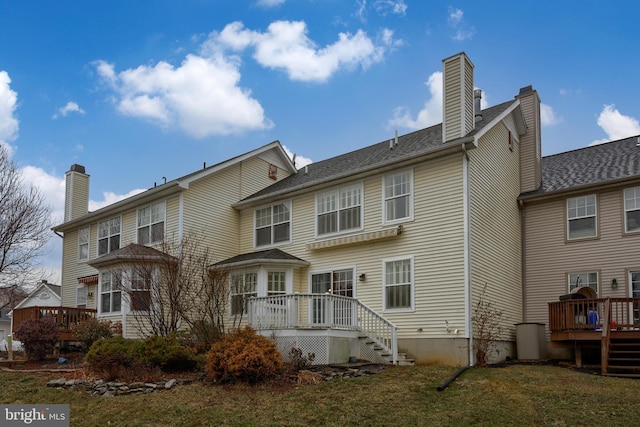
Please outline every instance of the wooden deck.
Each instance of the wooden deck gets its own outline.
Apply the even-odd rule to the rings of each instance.
[[[576,348],[576,363],[581,364],[581,350],[589,348],[600,348],[601,371],[603,375],[634,377],[640,377],[640,298],[607,298],[603,299],[586,299],[568,300],[549,303],[549,327],[551,344]]]
[[[85,320],[95,317],[96,313],[95,309],[80,308],[74,307],[59,307],[34,306],[14,309],[12,314],[13,320],[13,327],[12,334],[19,328],[22,323],[31,319],[39,319],[47,317],[51,317],[55,319],[60,331],[60,337],[62,341],[74,341],[75,337],[73,326]]]

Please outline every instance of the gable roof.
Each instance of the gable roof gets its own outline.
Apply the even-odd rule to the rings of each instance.
[[[522,195],[522,199],[532,198],[585,189],[598,186],[619,184],[627,181],[640,180],[640,136],[634,136],[628,138],[583,148],[553,155],[542,158],[542,184],[539,190]]]
[[[292,174],[296,173],[295,165],[277,140],[261,147],[210,166],[206,166],[201,169],[176,179],[160,184],[140,193],[94,211],[68,222],[54,226],[52,230],[56,232],[64,232],[82,225],[85,225],[100,219],[112,216],[130,209],[134,206],[174,194],[189,188],[190,184],[250,158],[256,156],[268,156],[270,162],[276,162],[278,167],[286,169]]]
[[[57,285],[53,284],[43,281],[27,296],[21,301],[13,308],[14,310],[22,307],[36,295],[40,294],[44,290],[45,293],[50,294],[57,299],[58,305],[60,304],[61,300],[61,285]]]
[[[229,268],[261,264],[287,264],[304,266],[308,266],[309,262],[294,256],[276,248],[238,255],[216,263],[212,264],[210,268],[220,267]]]
[[[442,123],[430,127],[399,136],[396,145],[390,146],[394,143],[393,138],[348,153],[310,164],[298,170],[298,174],[293,174],[250,196],[235,204],[234,208],[239,208],[254,205],[264,200],[295,191],[330,182],[334,184],[341,179],[352,179],[354,175],[362,173],[378,173],[386,167],[396,167],[400,163],[415,161],[427,156],[440,156],[456,150],[461,150],[462,143],[473,143],[475,137],[481,134],[484,128],[489,128],[494,124],[494,120],[498,118],[512,106],[519,105],[519,100],[507,102],[482,110],[482,120],[476,123],[476,128],[466,136],[442,143]]]

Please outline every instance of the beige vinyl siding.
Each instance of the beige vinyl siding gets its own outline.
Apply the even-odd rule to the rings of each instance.
[[[240,178],[241,188],[236,201],[243,199],[288,176],[289,172],[282,168],[278,168],[276,173],[277,179],[275,180],[269,178],[268,174],[270,162],[257,157],[253,157],[242,162],[239,167],[240,169]]]
[[[308,261],[311,265],[295,274],[294,292],[309,292],[310,273],[319,270],[355,267],[354,280],[355,295],[364,303],[398,325],[401,337],[447,337],[444,320],[448,320],[453,329],[464,329],[464,263],[462,177],[462,154],[442,159],[425,162],[414,167],[414,221],[402,223],[403,233],[394,238],[369,242],[365,244],[336,246],[329,249],[308,250],[305,244],[324,239],[315,237],[315,191],[310,191],[304,195],[292,199],[292,243],[276,246],[288,253]],[[414,258],[414,312],[383,313],[383,260],[398,257]],[[382,230],[382,173],[361,180],[353,180],[353,184],[362,182],[364,190],[364,229],[353,234]],[[241,253],[255,251],[253,245],[253,208],[248,208],[241,213]],[[366,281],[360,282],[357,276],[366,273]]]
[[[63,306],[76,307],[76,288],[78,285],[78,278],[97,274],[97,271],[83,262],[78,262],[78,230],[65,233],[63,244],[63,264],[61,276],[62,281],[61,296],[61,303]],[[91,225],[90,230],[89,253],[89,259],[93,259],[96,255],[97,229],[96,225]],[[87,308],[95,308],[96,300],[96,291],[95,286],[90,285],[87,292],[93,292],[94,298],[87,298]]]
[[[520,178],[521,192],[527,192],[537,190],[541,183],[541,148],[540,121],[538,109],[539,109],[539,99],[536,91],[526,96],[520,98],[522,114],[525,119],[527,128],[527,133],[521,137],[520,169],[521,168]]]
[[[460,98],[453,95],[449,97],[445,96],[443,116],[443,142],[462,136],[462,127],[461,118],[462,114]],[[460,65],[459,61],[452,61],[444,64],[444,73],[445,79],[444,83],[443,94],[459,94],[462,90],[461,86],[462,84],[459,74],[459,69]]]
[[[65,195],[65,216],[66,214],[65,221],[67,221],[78,218],[87,213],[88,205],[89,183],[89,176],[87,175],[76,172],[68,172],[66,176]]]
[[[640,260],[638,256],[640,245],[640,234],[623,235],[623,188],[601,192],[595,192],[597,199],[597,213],[598,235],[597,239],[587,239],[580,241],[567,241],[565,237],[566,233],[566,198],[527,203],[525,207],[525,253],[526,265],[525,274],[526,322],[544,322],[548,327],[548,302],[558,301],[560,295],[568,293],[567,277],[568,273],[599,272],[599,298],[629,296],[628,270],[640,270]],[[618,286],[616,290],[612,289],[611,284],[613,277],[617,280]],[[595,194],[589,192],[580,195]]]
[[[471,241],[471,267],[472,311],[486,283],[485,298],[497,309],[503,311],[504,317],[503,326],[508,338],[514,338],[514,324],[522,322],[521,229],[520,212],[517,201],[519,190],[518,144],[514,143],[512,151],[508,146],[509,130],[501,122],[479,140],[479,148],[470,151],[469,172]]]
[[[179,238],[180,234],[179,235],[180,205],[180,195],[176,195],[166,199],[165,210],[165,240],[169,241],[173,241]]]

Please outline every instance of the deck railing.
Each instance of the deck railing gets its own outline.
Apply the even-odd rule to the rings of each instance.
[[[274,296],[250,298],[248,302],[248,320],[250,325],[257,330],[264,329],[281,329],[322,328],[355,330],[364,334],[390,354],[392,358],[392,363],[396,364],[398,359],[397,338],[397,327],[380,315],[356,299],[332,294],[288,294]]]
[[[21,324],[30,319],[39,319],[47,317],[53,317],[60,330],[60,337],[62,341],[72,341],[75,337],[73,329],[74,325],[90,318],[94,318],[97,310],[93,309],[70,307],[60,307],[38,306],[34,306],[14,309],[12,313],[13,323],[13,334],[19,328]]]
[[[601,329],[605,321],[605,308],[609,308],[608,318],[610,329],[632,330],[640,328],[640,298],[607,298],[605,299],[582,299],[559,301],[549,303],[549,328],[551,332],[574,331],[584,331]]]

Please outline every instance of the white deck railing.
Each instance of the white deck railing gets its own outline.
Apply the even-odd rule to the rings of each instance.
[[[273,296],[250,298],[248,302],[248,319],[250,326],[257,330],[270,329],[295,329],[314,328],[355,330],[361,332],[391,355],[393,364],[397,363],[398,358],[397,339],[397,327],[380,315],[356,299],[332,294],[289,294]]]

